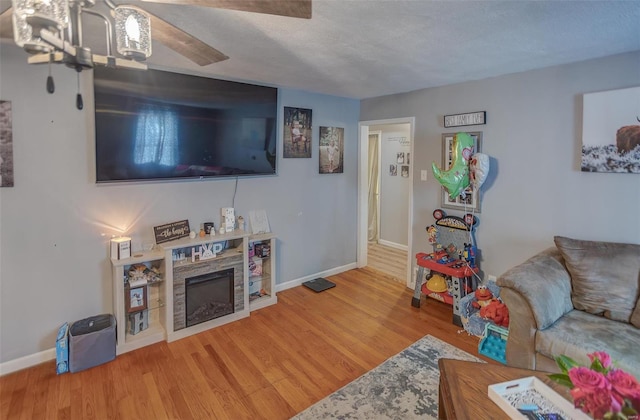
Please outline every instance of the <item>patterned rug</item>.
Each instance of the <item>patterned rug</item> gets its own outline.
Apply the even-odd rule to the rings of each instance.
[[[481,360],[453,346],[434,337],[427,335],[398,354],[385,361],[380,365],[292,418],[296,420],[341,419],[438,419],[438,394],[439,378],[438,359],[443,358],[477,361]]]

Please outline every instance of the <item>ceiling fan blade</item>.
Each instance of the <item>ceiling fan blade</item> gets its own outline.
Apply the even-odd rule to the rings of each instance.
[[[151,18],[151,23],[152,39],[156,40],[199,65],[204,66],[226,60],[230,58],[221,52],[160,18],[148,12]]]
[[[10,7],[0,14],[0,38],[13,38],[13,31],[12,12],[12,8]]]
[[[143,0],[150,2],[167,3],[179,5],[192,5],[227,9],[250,12],[269,14],[290,17],[311,19],[312,15],[312,0]]]

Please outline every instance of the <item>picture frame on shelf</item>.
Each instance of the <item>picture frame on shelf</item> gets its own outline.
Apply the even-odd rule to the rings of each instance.
[[[450,209],[461,210],[459,211],[481,213],[480,202],[477,189],[471,184],[465,190],[465,199],[459,196],[452,199],[445,188],[441,185],[441,207]],[[456,133],[446,133],[442,134],[442,166],[443,170],[448,170],[451,165],[453,150],[453,143]],[[467,132],[474,140],[474,146],[473,153],[481,152],[483,132],[479,131]]]
[[[127,313],[132,313],[141,311],[147,309],[147,286],[133,287],[127,286],[125,289],[125,297],[126,309]]]

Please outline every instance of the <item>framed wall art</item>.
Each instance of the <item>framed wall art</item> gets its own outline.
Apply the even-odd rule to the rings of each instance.
[[[14,187],[13,151],[12,111],[12,105],[11,101],[0,100],[0,187]]]
[[[312,130],[312,110],[302,108],[284,107],[283,158],[311,158]]]
[[[480,213],[480,202],[477,190],[471,185],[464,190],[465,198],[462,198],[462,194],[456,198],[452,199],[445,188],[441,185],[441,206],[445,208],[460,210],[460,211]],[[453,141],[456,133],[446,133],[442,135],[442,148],[443,152],[442,161],[442,167],[444,171],[450,169],[453,153]],[[467,132],[474,140],[474,148],[473,153],[481,152],[482,138],[482,132]]]
[[[608,91],[583,94],[583,121],[581,171],[586,172],[631,173],[640,173],[640,87],[635,87]]]
[[[336,127],[320,127],[319,154],[319,174],[336,173],[343,173],[344,135],[344,128]]]

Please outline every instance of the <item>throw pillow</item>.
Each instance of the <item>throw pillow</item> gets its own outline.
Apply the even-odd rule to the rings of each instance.
[[[572,300],[574,308],[594,314],[601,315],[614,320],[629,323],[637,302],[640,289],[640,245],[608,242],[579,240],[556,236],[554,241],[562,255],[572,279]]]

